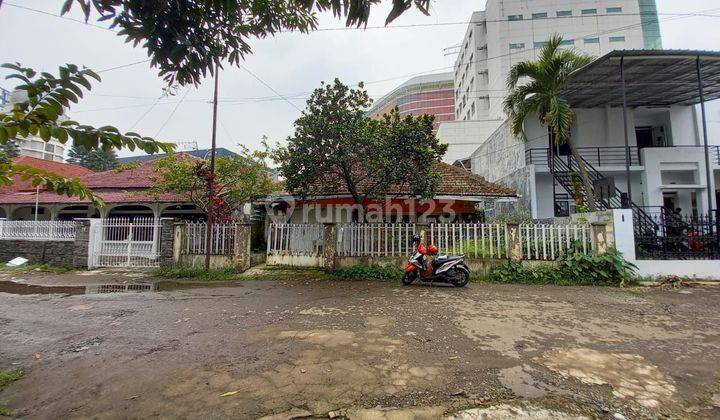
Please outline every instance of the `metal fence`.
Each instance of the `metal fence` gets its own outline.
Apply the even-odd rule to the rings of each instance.
[[[73,240],[75,237],[75,221],[16,221],[0,220],[0,239],[33,240]]]
[[[463,254],[471,258],[507,258],[507,233],[505,224],[454,223],[454,224],[430,224],[429,243],[437,245],[441,253],[458,254]]]
[[[324,241],[324,226],[320,224],[270,224],[268,229],[267,246],[267,250],[268,254],[286,253],[293,254],[316,255],[321,255],[323,251]]]
[[[572,251],[586,254],[596,249],[591,230],[589,224],[579,223],[570,224],[523,224],[519,225],[522,257],[527,260],[555,260],[559,257],[567,254]]]
[[[158,219],[150,218],[110,218],[106,219],[99,219],[90,224],[89,263],[90,268],[97,267],[111,267],[142,268],[155,267],[159,266],[160,246],[160,232],[161,226]]]
[[[650,215],[658,226],[657,231],[635,236],[637,259],[672,260],[691,260],[720,259],[720,221],[716,215],[701,214],[696,216],[678,215],[663,208],[658,212]]]
[[[225,255],[234,254],[237,234],[237,224],[231,223],[229,224],[213,224],[211,240],[210,253],[216,255]],[[205,254],[207,249],[207,223],[201,222],[186,223],[185,230],[184,241],[182,248],[186,254]]]
[[[338,229],[338,239],[336,251],[338,255],[347,256],[385,256],[406,255],[413,252],[412,237],[416,230],[416,225],[411,223],[403,223],[399,224],[339,224]]]

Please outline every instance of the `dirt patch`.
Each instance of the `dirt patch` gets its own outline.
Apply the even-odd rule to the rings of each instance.
[[[560,348],[549,351],[543,354],[543,363],[548,367],[566,378],[573,378],[590,385],[600,385],[607,384],[613,387],[613,395],[622,399],[630,399],[647,408],[657,408],[662,404],[672,400],[676,391],[675,383],[672,378],[660,371],[658,367],[651,364],[639,355],[623,353],[608,353],[585,348],[564,349]]]
[[[590,417],[574,415],[531,405],[517,406],[503,404],[497,406],[471,409],[462,411],[446,418],[450,420],[512,420],[521,419],[544,420],[581,420],[588,419]]]

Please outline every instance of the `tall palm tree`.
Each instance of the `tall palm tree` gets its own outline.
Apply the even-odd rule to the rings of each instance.
[[[538,117],[541,123],[548,128],[549,146],[567,144],[579,166],[587,198],[588,208],[591,212],[597,210],[586,166],[580,157],[571,136],[571,131],[575,115],[569,103],[558,95],[558,90],[572,72],[592,62],[594,57],[577,52],[573,49],[562,49],[563,38],[556,34],[550,38],[541,51],[537,61],[520,61],[512,67],[507,77],[508,95],[504,102],[504,108],[510,119],[513,135],[524,141],[528,141],[524,129],[524,120],[533,114]]]

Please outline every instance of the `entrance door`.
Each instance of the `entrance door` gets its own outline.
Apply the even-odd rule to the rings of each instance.
[[[639,150],[646,147],[653,147],[654,143],[653,142],[653,131],[652,127],[636,127],[635,131],[637,142],[637,146]]]

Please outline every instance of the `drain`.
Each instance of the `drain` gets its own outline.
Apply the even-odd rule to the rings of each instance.
[[[154,290],[154,284],[140,283],[138,284],[114,284],[94,285],[90,285],[86,286],[85,294],[89,294],[121,293],[130,292],[148,292]]]

